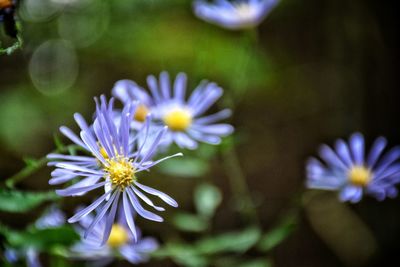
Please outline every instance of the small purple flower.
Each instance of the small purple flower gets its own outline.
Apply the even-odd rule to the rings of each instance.
[[[131,208],[139,215],[147,219],[160,222],[164,220],[161,217],[143,208],[139,200],[159,211],[164,211],[164,208],[156,206],[144,193],[157,196],[166,203],[174,207],[178,206],[177,202],[164,193],[140,183],[138,179],[138,174],[149,169],[160,162],[171,157],[183,155],[180,153],[155,161],[151,159],[167,129],[162,128],[144,153],[142,149],[144,145],[140,146],[137,151],[133,151],[134,136],[130,134],[130,125],[135,109],[134,105],[126,105],[122,111],[118,126],[114,119],[113,98],[108,104],[104,96],[101,96],[100,104],[96,99],[96,115],[92,128],[81,127],[80,139],[73,138],[78,145],[81,141],[83,148],[89,150],[91,155],[85,157],[79,156],[49,155],[49,158],[63,160],[51,163],[57,168],[52,174],[53,180],[66,182],[78,177],[83,180],[66,188],[55,191],[62,196],[72,196],[88,192],[104,186],[105,192],[90,205],[67,220],[70,224],[80,221],[98,207],[99,211],[85,232],[86,238],[103,218],[107,218],[102,243],[106,242],[110,234],[118,206],[122,205],[124,209],[127,223],[135,238],[136,237],[135,226],[133,219]],[[146,120],[143,127],[144,137],[150,130],[150,120]],[[78,125],[84,124],[78,119]]]
[[[42,266],[39,260],[39,253],[34,247],[28,246],[29,247],[18,249],[6,248],[5,253],[4,251],[4,256],[7,261],[12,264],[16,264],[20,260],[25,259],[26,263],[26,266],[31,267],[40,267]],[[55,205],[53,205],[45,211],[35,222],[35,227],[38,229],[47,229],[62,226],[65,222],[65,214]]]
[[[17,265],[18,262],[24,260],[27,267],[42,267],[42,265],[40,261],[39,260],[39,254],[37,250],[32,247],[28,247],[23,249],[18,250],[10,248],[6,248],[4,252],[4,257],[7,262],[13,265]]]
[[[221,143],[221,137],[227,136],[233,132],[233,128],[230,124],[216,123],[217,121],[228,118],[231,114],[230,109],[225,109],[214,114],[206,116],[202,115],[221,97],[223,90],[218,85],[212,82],[202,81],[186,101],[185,97],[187,78],[186,74],[182,73],[178,74],[172,86],[167,72],[162,72],[159,77],[159,81],[152,75],[148,76],[147,81],[151,94],[149,94],[135,83],[128,80],[123,80],[116,83],[113,89],[113,95],[121,100],[125,105],[130,104],[135,101],[139,101],[141,109],[139,115],[135,114],[135,118],[143,118],[146,114],[151,113],[154,120],[154,124],[160,127],[164,126],[168,126],[168,130],[162,142],[162,146],[168,146],[174,142],[181,148],[196,149],[199,141],[215,145]]]
[[[231,1],[223,0],[215,0],[215,3],[210,3],[204,0],[196,0],[193,5],[195,15],[203,20],[220,26],[224,28],[235,30],[255,27],[262,22],[279,1],[277,0],[235,0]]]
[[[72,257],[96,262],[96,266],[103,266],[108,264],[117,256],[121,256],[132,264],[137,264],[145,262],[149,259],[149,254],[156,250],[158,247],[158,242],[153,238],[148,237],[144,238],[140,238],[140,231],[137,229],[138,235],[136,242],[135,239],[130,230],[124,215],[123,216],[124,210],[120,209],[118,221],[112,225],[110,236],[106,244],[102,246],[98,246],[102,241],[107,222],[103,219],[96,225],[88,236],[84,239],[84,232],[90,225],[94,218],[90,215],[83,218],[80,222],[80,227],[76,227],[81,236],[81,241],[72,247]]]
[[[309,158],[307,165],[307,186],[314,189],[333,190],[339,191],[339,197],[341,201],[348,201],[355,203],[361,200],[363,194],[367,194],[372,196],[379,200],[383,200],[387,197],[393,198],[397,196],[397,190],[394,185],[400,181],[400,164],[397,162],[400,157],[400,147],[394,147],[388,152],[384,154],[383,151],[387,143],[386,139],[382,137],[377,138],[367,156],[365,153],[364,137],[359,133],[355,133],[350,137],[348,145],[341,139],[336,141],[334,150],[325,144],[321,146],[319,152],[320,157],[325,161],[325,164],[315,158]]]
[[[35,223],[36,228],[39,229],[44,229],[53,228],[61,226],[65,224],[66,220],[65,214],[55,205],[51,205],[44,213]]]

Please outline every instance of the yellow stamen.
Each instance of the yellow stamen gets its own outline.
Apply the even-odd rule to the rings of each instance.
[[[366,168],[362,166],[354,166],[349,170],[348,175],[349,182],[353,184],[353,185],[360,186],[364,187],[368,185],[372,178],[372,173]]]
[[[136,109],[134,116],[135,121],[144,122],[149,112],[149,110],[146,105],[140,104]]]
[[[100,147],[100,151],[99,149],[101,155],[102,155],[104,159],[108,159],[108,155],[104,147]]]
[[[181,108],[176,108],[172,110],[164,117],[164,123],[173,131],[182,131],[186,130],[191,124],[192,122],[192,116],[189,110]]]
[[[115,159],[106,159],[108,166],[105,166],[104,170],[109,174],[109,177],[114,187],[118,187],[123,190],[134,182],[135,178],[135,168],[133,167],[132,160],[123,157],[119,157]]]
[[[118,224],[113,224],[108,241],[107,242],[107,243],[109,246],[114,248],[119,247],[127,243],[128,239],[128,234],[124,227]]]
[[[0,8],[4,8],[12,6],[12,4],[11,0],[0,0]]]

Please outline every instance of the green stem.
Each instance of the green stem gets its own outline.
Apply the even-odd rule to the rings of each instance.
[[[10,188],[14,188],[16,184],[22,181],[26,178],[33,174],[40,169],[46,165],[49,161],[45,156],[34,162],[34,164],[30,164],[25,167],[18,172],[16,173],[5,181],[5,185]],[[65,146],[57,149],[51,152],[52,153],[63,153],[68,152],[72,150],[76,150],[80,148],[76,145],[68,145],[70,146]]]
[[[242,169],[234,146],[223,151],[224,160],[223,160],[225,167],[229,180],[236,207],[244,220],[249,220],[255,224],[259,224],[259,221],[255,205],[253,200],[246,180],[245,175]]]

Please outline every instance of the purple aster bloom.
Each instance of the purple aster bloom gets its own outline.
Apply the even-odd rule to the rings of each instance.
[[[203,114],[223,95],[223,89],[213,82],[202,81],[193,92],[187,100],[185,97],[187,78],[185,73],[179,73],[172,86],[167,72],[161,72],[158,82],[153,75],[147,76],[147,82],[150,89],[150,94],[133,82],[128,80],[123,80],[116,83],[112,91],[114,96],[118,98],[126,105],[136,101],[140,102],[138,110],[144,114],[135,114],[135,118],[144,118],[145,114],[151,113],[154,120],[154,124],[160,127],[164,126],[168,126],[168,130],[162,143],[166,147],[175,142],[180,148],[196,149],[199,141],[215,145],[221,143],[221,137],[227,136],[233,132],[233,128],[230,124],[216,123],[220,120],[228,118],[231,114],[230,109],[225,109],[214,114],[206,116]]]
[[[369,153],[365,155],[365,147],[363,135],[359,133],[355,133],[350,138],[348,144],[342,139],[337,140],[333,149],[326,145],[320,147],[319,154],[325,163],[315,158],[309,158],[307,165],[307,186],[314,189],[333,190],[339,191],[339,197],[341,201],[348,201],[355,203],[361,200],[363,194],[367,194],[372,196],[379,200],[383,200],[387,197],[393,198],[397,196],[397,190],[394,185],[400,181],[400,164],[397,162],[400,157],[400,147],[395,147],[386,153],[383,153],[387,143],[386,139],[382,137],[376,139]]]
[[[61,226],[65,224],[66,220],[65,214],[55,205],[53,205],[48,209],[44,212],[44,213],[35,223],[36,228],[40,229],[53,228]]]
[[[26,266],[31,267],[40,267],[42,266],[39,260],[39,252],[34,248],[30,246],[26,248],[20,249],[16,250],[16,249],[7,248],[4,253],[4,256],[7,261],[12,264],[16,264],[20,260],[25,259],[26,263]],[[45,229],[57,227],[63,225],[65,222],[65,216],[63,212],[54,205],[47,209],[44,213],[35,223],[35,227],[38,229]]]
[[[216,0],[212,3],[202,0],[196,0],[193,5],[195,15],[203,20],[220,26],[224,28],[235,30],[240,29],[251,28],[259,25],[275,6],[278,2],[278,0],[235,0],[231,1],[223,0]]]
[[[84,193],[103,187],[106,191],[90,205],[67,220],[70,224],[80,221],[98,207],[99,211],[85,232],[86,238],[102,219],[106,217],[106,224],[104,231],[102,243],[106,242],[110,234],[118,206],[123,205],[127,223],[135,238],[135,225],[130,207],[138,214],[144,218],[159,222],[164,221],[161,217],[143,208],[140,200],[158,211],[164,211],[164,208],[156,206],[144,193],[156,196],[173,207],[179,206],[176,201],[164,193],[140,183],[137,176],[140,172],[149,170],[153,166],[166,159],[183,154],[179,153],[156,161],[151,160],[159,144],[168,129],[162,128],[151,142],[150,148],[143,153],[142,149],[143,145],[139,147],[137,151],[133,151],[132,138],[129,127],[136,107],[132,105],[126,105],[122,111],[118,126],[113,118],[113,98],[108,104],[104,96],[100,96],[100,103],[96,100],[96,114],[92,129],[87,127],[81,127],[80,139],[83,143],[82,145],[90,151],[91,156],[86,157],[50,155],[50,158],[58,158],[62,160],[52,164],[57,168],[53,173],[53,179],[63,177],[64,183],[77,177],[82,180],[64,189],[55,191],[62,196],[72,196]],[[144,133],[149,133],[150,120],[146,120],[143,129]],[[89,163],[98,162],[95,166],[82,164],[82,160]]]
[[[137,241],[136,241],[127,223],[124,213],[124,209],[120,209],[118,221],[112,225],[110,236],[106,244],[99,246],[102,241],[104,232],[107,224],[106,220],[102,219],[93,229],[88,236],[84,239],[84,232],[90,225],[94,218],[90,215],[83,218],[80,222],[80,226],[76,227],[81,236],[81,241],[72,247],[72,257],[79,259],[89,260],[96,263],[96,266],[103,266],[108,264],[117,256],[121,256],[132,264],[136,264],[146,262],[149,258],[149,254],[156,250],[159,247],[157,241],[153,238],[148,237],[144,238],[141,238],[139,229],[137,232]]]
[[[21,260],[25,260],[26,266],[29,267],[42,267],[42,266],[39,260],[39,253],[34,248],[28,247],[27,249],[19,250],[11,249],[9,248],[5,249],[4,253],[4,257],[7,262],[14,265],[18,265],[16,264]]]

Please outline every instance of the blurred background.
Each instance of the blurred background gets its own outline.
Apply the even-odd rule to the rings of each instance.
[[[399,92],[398,11],[393,1],[355,0],[351,1],[321,0],[298,1],[282,0],[258,28],[250,31],[228,31],[197,19],[191,9],[192,2],[187,0],[113,0],[25,0],[20,3],[19,16],[23,26],[24,49],[9,56],[0,56],[0,175],[2,181],[24,167],[29,159],[40,158],[54,149],[54,135],[67,143],[57,130],[61,124],[77,130],[72,114],[79,111],[89,120],[94,110],[93,96],[104,94],[109,95],[114,83],[121,79],[131,79],[146,88],[145,76],[167,70],[173,76],[182,71],[189,75],[189,92],[203,79],[215,81],[225,89],[225,96],[218,103],[218,107],[230,107],[235,111],[229,122],[235,126],[237,132],[219,148],[200,147],[201,158],[196,158],[194,153],[185,151],[187,158],[181,170],[173,161],[149,175],[149,183],[173,196],[181,204],[178,211],[168,210],[166,221],[177,212],[195,212],[191,193],[200,184],[207,182],[215,185],[222,193],[223,198],[207,232],[213,234],[242,229],[247,222],[238,216],[229,174],[223,150],[235,143],[238,159],[229,162],[241,167],[257,209],[258,219],[263,230],[269,230],[299,202],[303,204],[295,231],[272,251],[267,253],[270,264],[277,267],[400,266],[397,254],[400,231],[400,199],[386,200],[380,203],[368,197],[356,205],[338,203],[335,194],[306,192],[300,197],[304,189],[304,163],[308,156],[314,155],[320,142],[332,144],[337,137],[347,138],[354,130],[363,132],[369,145],[379,135],[387,136],[390,145],[400,144],[399,115]],[[204,235],[198,231],[185,231],[177,236],[176,227],[167,222],[162,224],[139,220],[144,234],[156,236],[161,242],[178,239],[190,242]],[[40,191],[54,189],[47,184],[51,168],[43,168],[16,186],[21,190]],[[20,230],[37,218],[45,204],[25,214],[0,213],[2,223]],[[62,199],[62,208],[71,214],[77,204],[91,197]],[[171,259],[157,259],[143,266],[177,266]],[[258,252],[249,249],[238,257],[265,257]],[[117,262],[112,266],[125,266],[126,262]],[[44,263],[49,261],[46,256],[41,256]]]

